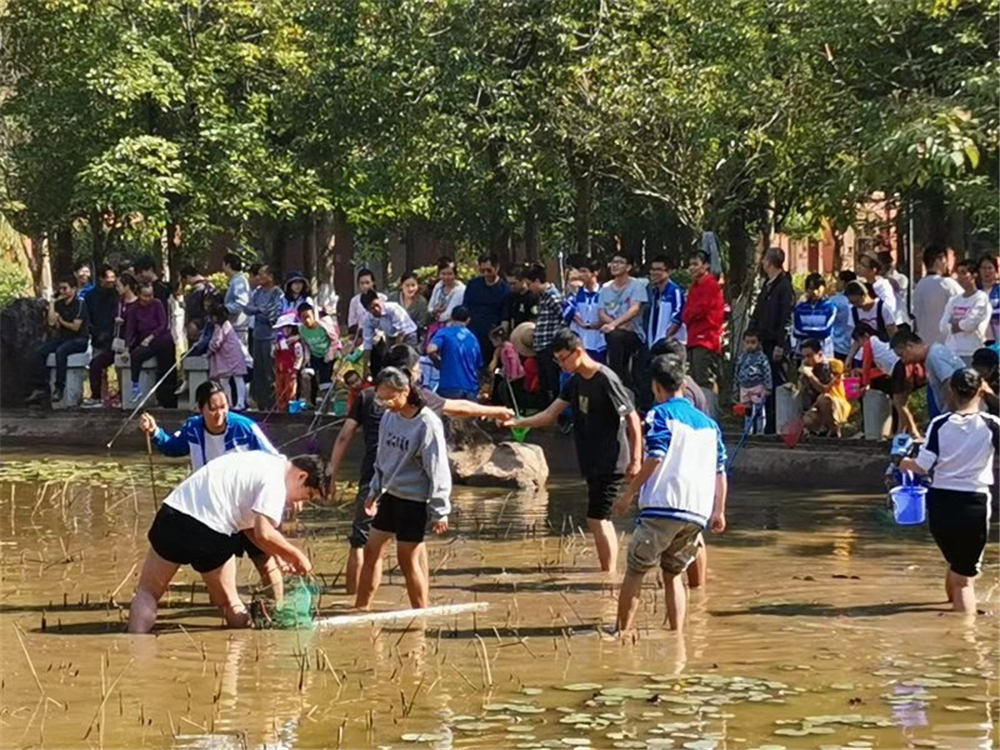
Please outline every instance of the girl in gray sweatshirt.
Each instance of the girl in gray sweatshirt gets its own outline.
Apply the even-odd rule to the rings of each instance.
[[[429,579],[423,542],[428,520],[435,534],[447,532],[450,507],[451,477],[443,426],[439,417],[423,405],[419,392],[401,370],[390,367],[382,370],[375,379],[376,398],[385,409],[380,425],[375,468],[364,512],[373,516],[372,529],[365,547],[356,603],[357,609],[368,610],[379,583],[382,553],[389,541],[395,538],[400,567],[403,571],[412,608],[427,607],[429,599]]]

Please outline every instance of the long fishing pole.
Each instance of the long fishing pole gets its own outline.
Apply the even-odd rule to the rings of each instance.
[[[147,431],[145,434],[148,461],[152,494],[153,498],[154,510],[158,510],[159,506],[158,497],[156,488],[151,437]]]
[[[332,427],[340,425],[346,420],[346,417],[340,417],[334,419],[334,420],[315,429],[293,438],[277,446],[276,450],[281,451],[287,446],[307,438]]]
[[[751,418],[746,423],[743,433],[734,450],[727,462],[726,467],[726,473],[730,472],[736,456],[741,448],[745,443],[751,430],[756,422],[758,409],[763,412],[764,406],[762,403],[757,403],[752,406]]]
[[[106,444],[106,448],[110,450],[113,445],[123,432],[128,425],[167,378],[193,350],[196,347],[193,345],[178,359],[175,362],[140,401],[119,428],[110,441]]]

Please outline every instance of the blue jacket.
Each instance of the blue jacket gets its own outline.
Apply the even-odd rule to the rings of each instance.
[[[812,338],[818,340],[824,349],[824,353],[828,356],[832,356],[834,349],[833,333],[838,311],[834,303],[827,299],[822,298],[814,302],[806,301],[801,302],[794,308],[793,321],[793,333],[796,351],[804,340]]]
[[[196,471],[206,463],[204,433],[204,418],[199,414],[186,420],[178,431],[171,435],[161,428],[158,429],[153,439],[159,451],[164,455],[172,457],[190,456],[192,471]],[[278,455],[277,451],[254,421],[244,416],[230,412],[227,416],[226,432],[224,436],[225,452],[260,450],[271,454]]]

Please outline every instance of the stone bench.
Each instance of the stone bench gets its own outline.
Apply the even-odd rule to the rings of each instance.
[[[125,366],[120,369],[120,381],[121,403],[122,409],[130,411],[151,391],[158,381],[155,357],[151,358],[143,364],[139,379],[141,392],[137,398],[132,398],[131,381],[131,365]]]
[[[206,356],[200,356],[192,355],[184,359],[182,366],[188,387],[189,407],[193,410],[197,409],[196,391],[209,377],[209,368],[208,361]]]
[[[52,409],[57,410],[80,407],[83,399],[84,387],[89,377],[89,366],[91,358],[90,348],[85,352],[70,355],[67,359],[67,365],[66,382],[62,399],[57,402],[52,402]],[[48,355],[46,363],[49,368],[50,387],[54,392],[55,386],[56,368],[56,357],[54,353]]]

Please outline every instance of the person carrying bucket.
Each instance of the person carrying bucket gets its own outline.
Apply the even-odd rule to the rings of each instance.
[[[1000,419],[980,410],[981,377],[973,368],[961,368],[951,376],[950,385],[954,410],[932,419],[927,434],[927,439],[915,458],[905,458],[900,463],[900,470],[933,477],[926,497],[928,521],[931,533],[949,566],[945,584],[947,597],[955,612],[976,613],[976,601],[973,580],[979,573],[988,535],[990,487],[996,482],[993,469],[994,459],[1000,447]]]

